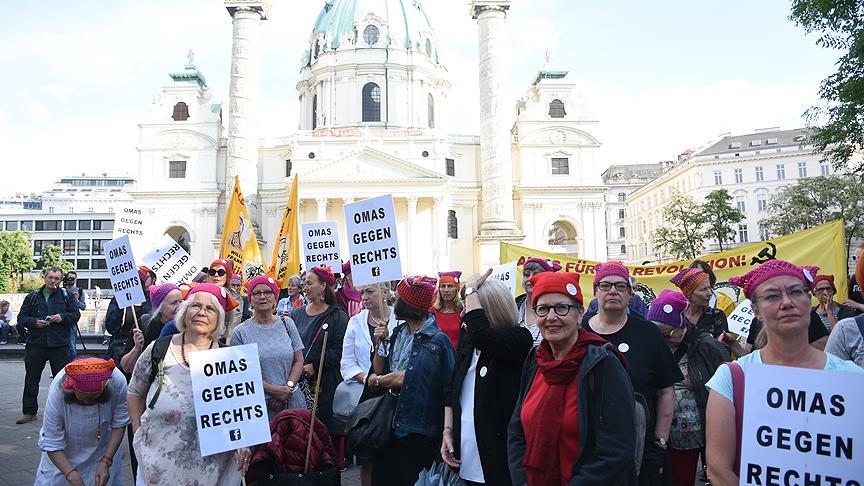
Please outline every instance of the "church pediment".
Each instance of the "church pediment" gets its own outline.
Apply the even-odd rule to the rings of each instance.
[[[160,132],[154,136],[150,145],[156,147],[166,149],[190,149],[213,148],[218,144],[210,137],[195,131],[184,129],[176,129]]]
[[[445,181],[445,177],[438,173],[371,147],[367,147],[331,161],[303,174],[304,183],[315,181],[336,183],[341,182],[351,183],[364,182],[374,183],[383,182],[428,182],[437,183]]]
[[[586,132],[568,127],[559,126],[561,127],[549,127],[534,131],[524,135],[520,136],[519,143],[525,145],[552,145],[559,146],[563,145],[580,146],[599,146],[600,142],[594,137]]]

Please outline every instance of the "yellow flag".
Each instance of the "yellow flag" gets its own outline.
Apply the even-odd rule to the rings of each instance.
[[[299,224],[298,219],[299,209],[298,186],[298,176],[295,175],[292,182],[287,205],[285,209],[274,249],[270,267],[268,273],[272,278],[281,281],[281,288],[287,288],[287,281],[290,276],[299,274],[300,270],[299,239]]]
[[[242,194],[239,179],[235,177],[234,190],[228,207],[223,225],[220,254],[221,258],[231,260],[234,264],[234,274],[240,274],[245,282],[265,272],[265,263],[254,230],[252,221]]]

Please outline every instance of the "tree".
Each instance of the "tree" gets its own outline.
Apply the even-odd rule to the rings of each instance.
[[[54,267],[58,267],[62,269],[63,273],[65,273],[73,269],[74,265],[69,261],[61,258],[62,254],[62,249],[56,245],[48,245],[43,248],[41,258],[40,256],[39,265],[42,270],[42,274],[44,275],[46,269]]]
[[[32,269],[34,265],[32,249],[28,233],[20,231],[8,232],[0,232],[0,293],[5,293],[17,291],[17,280],[22,272]]]
[[[653,236],[654,244],[659,249],[680,259],[692,259],[700,254],[704,243],[705,235],[702,228],[705,223],[704,215],[700,205],[695,202],[692,197],[676,192],[662,211],[664,225],[656,230]]]
[[[796,184],[785,187],[776,192],[769,200],[767,217],[760,220],[760,225],[776,235],[784,235],[799,231],[838,219],[844,218],[847,254],[853,237],[864,237],[864,183],[858,176],[843,175],[841,176],[823,176],[800,179]]]
[[[817,45],[824,48],[845,51],[836,63],[837,70],[821,82],[818,94],[826,106],[812,107],[804,114],[811,132],[808,136],[808,143],[837,169],[849,168],[852,172],[861,172],[864,168],[860,159],[850,167],[851,160],[857,151],[861,149],[864,138],[864,119],[860,115],[864,109],[864,11],[859,0],[793,0],[790,19],[804,29],[807,34],[818,32]],[[814,126],[824,118],[824,126]]]
[[[706,226],[705,233],[705,237],[718,243],[720,252],[724,250],[724,242],[734,242],[735,231],[732,225],[738,223],[744,219],[744,215],[736,208],[731,205],[732,197],[726,189],[719,189],[709,193],[701,207]]]

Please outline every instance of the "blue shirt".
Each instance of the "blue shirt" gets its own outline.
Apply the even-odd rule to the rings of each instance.
[[[159,337],[171,336],[179,333],[179,331],[175,324],[175,320],[171,320],[165,325],[160,333]]]

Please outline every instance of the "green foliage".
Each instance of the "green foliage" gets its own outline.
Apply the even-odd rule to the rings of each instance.
[[[702,249],[705,238],[702,228],[705,223],[704,215],[700,205],[695,202],[692,197],[676,192],[662,211],[664,225],[656,230],[653,237],[655,247],[680,259],[692,259],[699,255]]]
[[[62,259],[62,250],[59,246],[53,245],[48,245],[43,248],[39,263],[43,277],[46,269],[54,267],[60,267],[64,273],[74,268],[74,265],[70,261]]]
[[[860,115],[864,109],[864,11],[859,0],[793,0],[790,19],[805,29],[806,33],[818,33],[816,44],[820,47],[842,51],[842,55],[836,63],[836,71],[821,82],[819,94],[825,105],[821,107],[812,107],[804,114],[811,129],[807,142],[837,169],[847,168],[854,172],[864,172],[864,166],[860,158],[853,162],[853,155],[861,149],[864,138],[864,119]],[[817,126],[824,119],[824,125]]]
[[[18,288],[17,293],[28,293],[40,288],[44,285],[44,278],[31,274],[25,274],[22,279]]]
[[[29,270],[33,268],[35,264],[33,258],[32,249],[28,233],[19,231],[12,232],[0,232],[0,293],[17,292],[17,279],[21,273]]]
[[[708,194],[705,201],[701,207],[706,228],[705,233],[706,239],[710,239],[717,242],[719,246],[719,250],[723,251],[725,242],[734,242],[735,231],[732,225],[736,224],[744,219],[744,215],[736,208],[731,205],[732,197],[726,189],[719,189]]]

